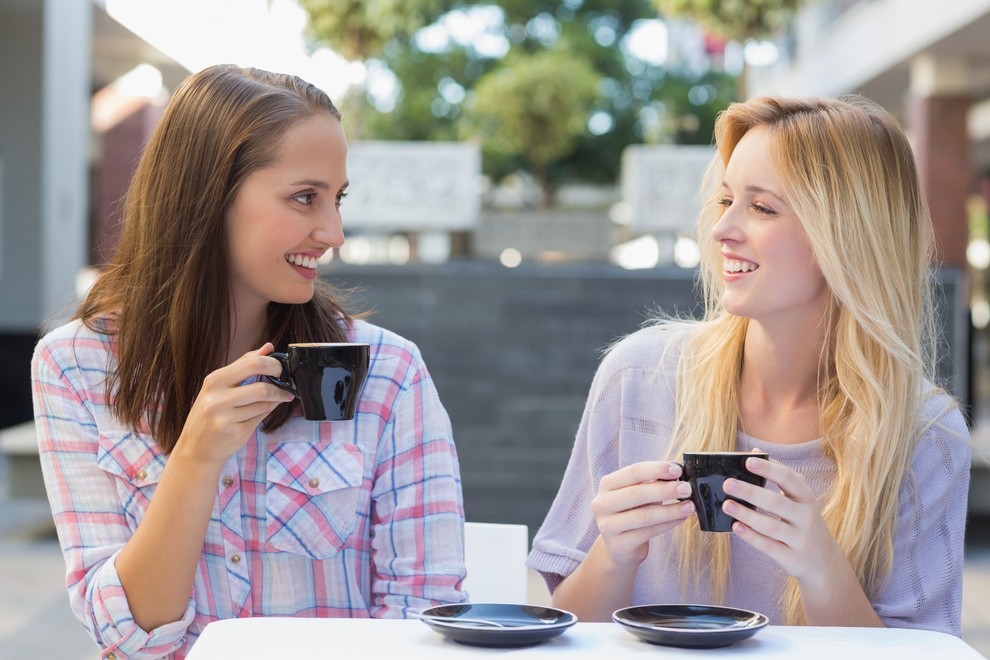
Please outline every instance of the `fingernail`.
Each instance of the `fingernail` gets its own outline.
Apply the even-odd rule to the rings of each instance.
[[[677,477],[681,476],[682,472],[681,466],[675,463],[670,463],[672,464],[668,464],[668,474],[673,477]]]
[[[731,500],[727,500],[723,505],[723,511],[730,514],[737,511],[737,503]]]
[[[684,513],[689,513],[693,511],[694,507],[693,502],[689,501],[685,501],[687,502],[682,503],[680,507],[680,511]]]
[[[686,483],[679,483],[676,488],[676,494],[680,497],[687,497],[691,495],[691,489],[690,484]]]

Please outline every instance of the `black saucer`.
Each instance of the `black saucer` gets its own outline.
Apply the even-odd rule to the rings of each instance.
[[[752,636],[769,623],[765,615],[746,610],[724,607],[701,605],[661,605],[630,606],[613,612],[613,620],[622,625],[625,630],[650,643],[689,648],[714,648],[727,646]]]
[[[422,611],[417,617],[433,629],[453,641],[474,646],[503,647],[527,646],[541,643],[560,635],[577,621],[577,617],[572,613],[554,608],[529,605],[498,603],[465,603],[432,607]],[[504,627],[494,627],[471,621],[492,621]]]

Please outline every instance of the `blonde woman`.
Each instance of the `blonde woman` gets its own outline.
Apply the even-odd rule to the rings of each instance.
[[[717,153],[706,177],[706,203],[699,222],[706,315],[700,322],[662,320],[626,338],[611,349],[596,374],[560,492],[537,536],[528,562],[547,579],[555,605],[575,611],[583,620],[608,620],[615,608],[644,603],[717,603],[764,612],[774,624],[919,627],[959,635],[963,544],[970,457],[967,427],[953,399],[930,382],[933,335],[929,268],[931,228],[910,148],[902,130],[885,111],[862,100],[762,98],[728,107],[716,124]],[[724,511],[736,519],[732,534],[701,534],[676,461],[684,450],[754,450],[768,451],[772,460],[748,458],[747,468],[768,480],[765,489],[730,479],[725,490],[757,507],[755,511],[727,501]]]

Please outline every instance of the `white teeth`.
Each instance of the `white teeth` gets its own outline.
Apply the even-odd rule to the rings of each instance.
[[[759,265],[746,261],[727,259],[724,262],[724,270],[731,273],[744,272],[749,272],[757,269]]]
[[[288,262],[301,267],[312,269],[316,269],[317,265],[317,260],[316,258],[298,254],[293,254],[285,256]]]

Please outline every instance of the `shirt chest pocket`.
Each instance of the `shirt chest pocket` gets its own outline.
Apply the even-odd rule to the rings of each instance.
[[[147,510],[165,466],[166,460],[154,442],[150,437],[124,430],[100,431],[97,465],[113,479],[127,524],[133,530],[137,528]]]
[[[320,559],[332,557],[344,547],[354,531],[358,515],[357,508],[363,480],[363,456],[357,446],[343,443],[320,447],[304,442],[291,442],[272,446],[267,461],[266,522],[268,542],[274,549]]]

